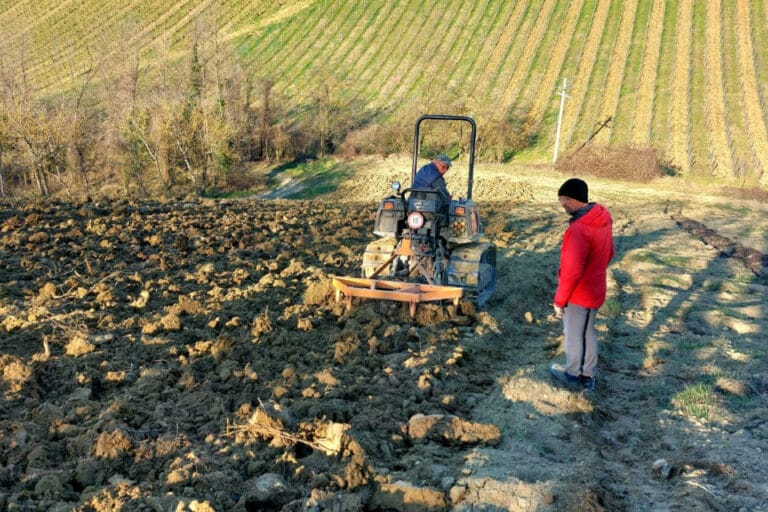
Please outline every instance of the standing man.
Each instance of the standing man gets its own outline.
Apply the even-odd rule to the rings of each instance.
[[[412,188],[421,189],[433,189],[444,193],[448,199],[450,196],[443,176],[449,170],[452,165],[450,158],[444,154],[438,154],[430,163],[423,166],[416,173]]]
[[[558,198],[561,206],[571,217],[562,241],[557,289],[554,299],[555,314],[563,319],[566,365],[552,364],[549,370],[553,377],[564,384],[582,387],[586,390],[594,390],[598,357],[598,346],[595,324],[596,313],[606,299],[606,277],[607,267],[614,255],[611,215],[605,207],[588,201],[588,186],[582,179],[573,178],[564,182],[558,191]]]

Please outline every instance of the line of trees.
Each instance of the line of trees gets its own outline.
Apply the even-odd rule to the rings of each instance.
[[[143,58],[127,50],[93,64],[88,72],[71,82],[78,85],[65,93],[43,96],[28,84],[23,72],[14,74],[6,70],[0,78],[0,197],[24,196],[53,197],[80,200],[105,195],[142,198],[207,193],[252,185],[245,170],[250,162],[286,162],[294,159],[329,155],[385,154],[410,151],[412,123],[421,113],[415,100],[412,119],[386,119],[386,113],[370,111],[332,71],[305,87],[305,93],[288,98],[275,92],[274,82],[243,66],[216,36],[207,43],[195,40],[185,58],[173,58],[169,50],[155,50],[154,54]],[[478,141],[478,148],[491,161],[502,161],[529,143],[535,129],[520,119],[490,113],[485,137]]]

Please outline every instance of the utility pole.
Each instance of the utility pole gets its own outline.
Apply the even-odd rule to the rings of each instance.
[[[564,108],[565,98],[568,97],[566,93],[567,87],[567,79],[563,77],[563,82],[562,89],[557,94],[561,96],[560,105],[557,123],[556,139],[554,147],[554,152],[553,159],[552,163],[555,164],[557,160],[560,140],[562,119],[563,113]]]

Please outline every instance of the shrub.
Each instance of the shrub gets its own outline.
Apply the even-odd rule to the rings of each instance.
[[[345,158],[350,158],[355,156],[376,154],[383,155],[405,152],[412,148],[412,136],[409,130],[395,123],[385,123],[368,125],[350,132],[338,149],[339,155]]]
[[[728,187],[721,188],[723,196],[741,199],[753,200],[768,201],[768,190],[761,188],[758,185],[753,187],[744,187],[740,188]]]
[[[538,127],[534,120],[527,117],[516,117],[511,115],[501,118],[493,118],[486,120],[477,142],[477,156],[484,161],[500,163],[507,162],[517,153],[533,144],[536,140]]]
[[[654,179],[663,175],[662,168],[668,168],[662,164],[657,150],[653,148],[635,147],[628,146],[618,147],[588,146],[566,153],[560,157],[555,165],[555,169],[565,174],[576,175],[588,175],[633,181],[645,181]]]

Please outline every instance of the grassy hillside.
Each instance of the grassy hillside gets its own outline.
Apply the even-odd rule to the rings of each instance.
[[[762,0],[667,2],[660,0],[492,0],[435,2],[395,0],[288,0],[280,2],[257,0],[150,1],[128,2],[81,0],[0,0],[0,31],[3,35],[2,64],[4,71],[20,74],[45,92],[59,90],[87,70],[106,62],[105,56],[131,52],[149,60],[187,50],[194,33],[232,43],[239,58],[257,75],[274,81],[274,90],[289,101],[302,102],[321,81],[332,85],[334,92],[378,115],[400,117],[409,125],[415,112],[469,113],[481,122],[496,117],[532,118],[538,127],[534,146],[516,157],[521,160],[548,161],[553,153],[559,103],[558,90],[565,78],[569,86],[563,120],[560,152],[578,148],[587,143],[657,147],[683,175],[744,185],[768,184],[768,5]]]

